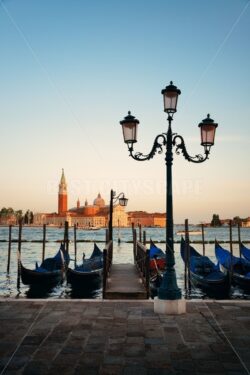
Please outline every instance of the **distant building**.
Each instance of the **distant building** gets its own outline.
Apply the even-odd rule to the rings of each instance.
[[[242,220],[242,227],[250,227],[250,217],[247,218]]]
[[[129,212],[128,213],[128,221],[129,225],[132,225],[132,223],[136,226],[140,225],[144,227],[165,227],[166,225],[166,214],[164,213],[150,213],[143,211],[131,211]]]
[[[60,215],[65,214],[68,210],[68,203],[67,186],[66,181],[64,173],[64,169],[62,169],[62,173],[61,180],[59,185],[58,200],[58,214]]]
[[[98,195],[94,200],[93,205],[88,205],[87,199],[82,207],[78,198],[75,207],[68,209],[68,200],[67,185],[63,169],[59,185],[58,196],[58,213],[38,213],[34,214],[34,225],[42,225],[44,224],[58,226],[63,226],[66,220],[70,226],[74,226],[86,228],[91,227],[107,227],[109,218],[109,205],[105,205],[105,202],[100,193]],[[118,204],[113,206],[113,226],[117,226],[124,227],[128,226],[128,216],[123,207]]]
[[[5,216],[0,216],[0,225],[16,225],[18,221],[16,215],[14,214],[9,214]]]

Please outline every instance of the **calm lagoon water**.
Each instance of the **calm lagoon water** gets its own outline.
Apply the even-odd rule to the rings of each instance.
[[[80,297],[73,295],[70,286],[65,283],[55,288],[45,295],[31,295],[29,288],[21,283],[20,289],[17,291],[17,243],[12,243],[11,262],[9,276],[6,272],[7,264],[8,242],[0,242],[0,297],[22,298],[33,297],[56,298],[69,298]],[[118,234],[118,230],[114,227],[114,263],[133,263],[133,255],[132,244],[125,241],[132,241],[132,233],[131,228],[121,228]],[[82,254],[84,252],[88,258],[93,249],[93,242],[98,240],[98,245],[102,250],[105,245],[105,229],[93,231],[79,229],[77,232],[77,239],[91,242],[81,242],[77,243],[77,262],[81,264]],[[22,242],[21,255],[23,264],[28,268],[34,268],[36,260],[40,264],[42,255],[42,243],[30,242]],[[54,241],[63,240],[64,229],[48,227],[46,235],[47,242],[46,245],[46,257],[50,257],[54,256],[58,249],[60,244]],[[212,241],[216,238],[220,242],[224,248],[229,249],[229,243],[223,243],[229,240],[229,227],[222,228],[205,228],[205,241]],[[178,286],[184,290],[184,278],[183,276],[184,266],[179,254],[180,245],[176,242],[175,246],[176,266],[176,270]],[[22,233],[22,239],[27,241],[42,240],[43,229],[39,227],[24,227]],[[160,228],[145,228],[148,240],[150,238],[155,241],[164,242],[165,238],[165,230]],[[245,298],[250,299],[250,295],[245,294],[240,290],[236,288],[232,288],[230,297],[234,299],[237,298]],[[74,267],[74,254],[73,231],[70,227],[69,234],[70,241],[69,250],[72,260],[70,266]],[[241,228],[241,240],[249,242],[248,248],[250,246],[250,228]],[[206,255],[215,261],[214,250],[214,243],[205,244],[206,248]],[[207,298],[200,289],[194,289],[191,293],[190,298]],[[0,241],[4,240],[8,241],[8,227],[0,227]],[[82,295],[83,298],[101,298],[101,289],[92,294]],[[174,230],[175,234],[175,241],[179,241],[181,237],[175,233],[185,228],[182,226],[175,226]],[[12,227],[12,239],[18,239],[18,227]],[[237,228],[233,228],[233,241],[238,241],[238,232]],[[238,243],[233,244],[234,255],[239,255]],[[190,240],[201,241],[201,235],[190,236]],[[194,244],[195,249],[202,253],[202,244]],[[157,245],[165,250],[165,243],[161,243]],[[190,231],[200,229],[197,227],[190,227]],[[119,235],[121,239],[121,244],[116,243]]]

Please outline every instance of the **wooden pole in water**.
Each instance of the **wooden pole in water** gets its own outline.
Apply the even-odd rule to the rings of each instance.
[[[64,239],[65,249],[68,254],[69,251],[69,240],[68,225],[68,221],[65,221],[64,237]]]
[[[77,228],[75,223],[74,225],[74,254],[75,262],[75,266],[76,268],[77,256]]]
[[[8,253],[7,268],[7,273],[9,273],[10,267],[11,250],[12,238],[12,225],[9,225],[9,236],[8,249]]]
[[[184,262],[184,281],[185,289],[187,292],[187,250],[186,235],[186,229],[185,232],[185,247]],[[186,220],[185,222],[185,229],[186,227]]]
[[[232,236],[232,221],[231,219],[229,223],[230,237],[230,251],[231,259],[230,272],[230,276],[232,280],[233,272],[233,251]]]
[[[140,223],[139,226],[139,242],[142,242],[142,227]]]
[[[131,223],[132,234],[133,236],[134,230],[134,222]]]
[[[119,246],[121,242],[120,233],[120,221],[118,218],[118,244]]]
[[[136,265],[137,255],[137,236],[136,229],[133,229],[133,248],[134,258],[134,262]]]
[[[46,224],[44,224],[43,227],[43,239],[42,254],[42,262],[44,261],[45,257],[45,252],[46,236]]]
[[[20,268],[21,252],[22,233],[22,223],[20,219],[19,226],[18,242],[17,259],[17,266],[18,270],[17,275],[17,288],[19,291],[20,287],[20,280],[21,272]]]
[[[203,251],[203,256],[205,256],[205,247],[204,232],[204,224],[201,224],[202,233],[202,237]]]
[[[144,229],[143,234],[143,243],[145,247],[146,245],[146,232]]]
[[[105,234],[105,239],[106,245],[109,241],[109,231],[106,227]]]
[[[241,238],[240,227],[240,223],[238,223],[238,236],[239,248],[239,252],[240,258],[242,258],[241,245]]]
[[[187,268],[187,281],[188,289],[191,289],[191,285],[190,268],[190,247],[189,236],[188,219],[186,219],[185,222],[185,234],[186,250]]]

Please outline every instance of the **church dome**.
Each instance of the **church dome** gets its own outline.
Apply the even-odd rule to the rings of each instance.
[[[105,206],[105,202],[103,198],[102,199],[100,192],[97,197],[94,201],[93,203],[94,205],[99,207],[103,207]]]

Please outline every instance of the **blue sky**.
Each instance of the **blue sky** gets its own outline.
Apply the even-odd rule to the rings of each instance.
[[[192,221],[197,222],[210,219],[213,213],[218,213],[221,217],[250,216],[249,138],[250,98],[250,6],[247,0],[176,1],[150,0],[107,1],[53,0],[34,1],[0,0],[0,34],[1,64],[0,77],[1,181],[0,206],[10,206],[37,211],[55,211],[57,207],[57,188],[62,167],[64,168],[69,187],[71,207],[78,198],[91,202],[100,190],[106,201],[111,188],[125,193],[129,198],[128,210],[139,209],[165,211],[165,169],[163,156],[158,156],[149,162],[139,163],[129,158],[126,147],[123,143],[119,122],[129,110],[140,120],[137,150],[147,153],[151,147],[155,136],[168,128],[163,110],[161,91],[171,80],[182,90],[173,124],[173,130],[184,136],[190,155],[202,152],[197,124],[209,114],[219,125],[209,161],[200,165],[190,164],[179,155],[174,162],[174,210],[176,222],[181,222],[187,217]]]

